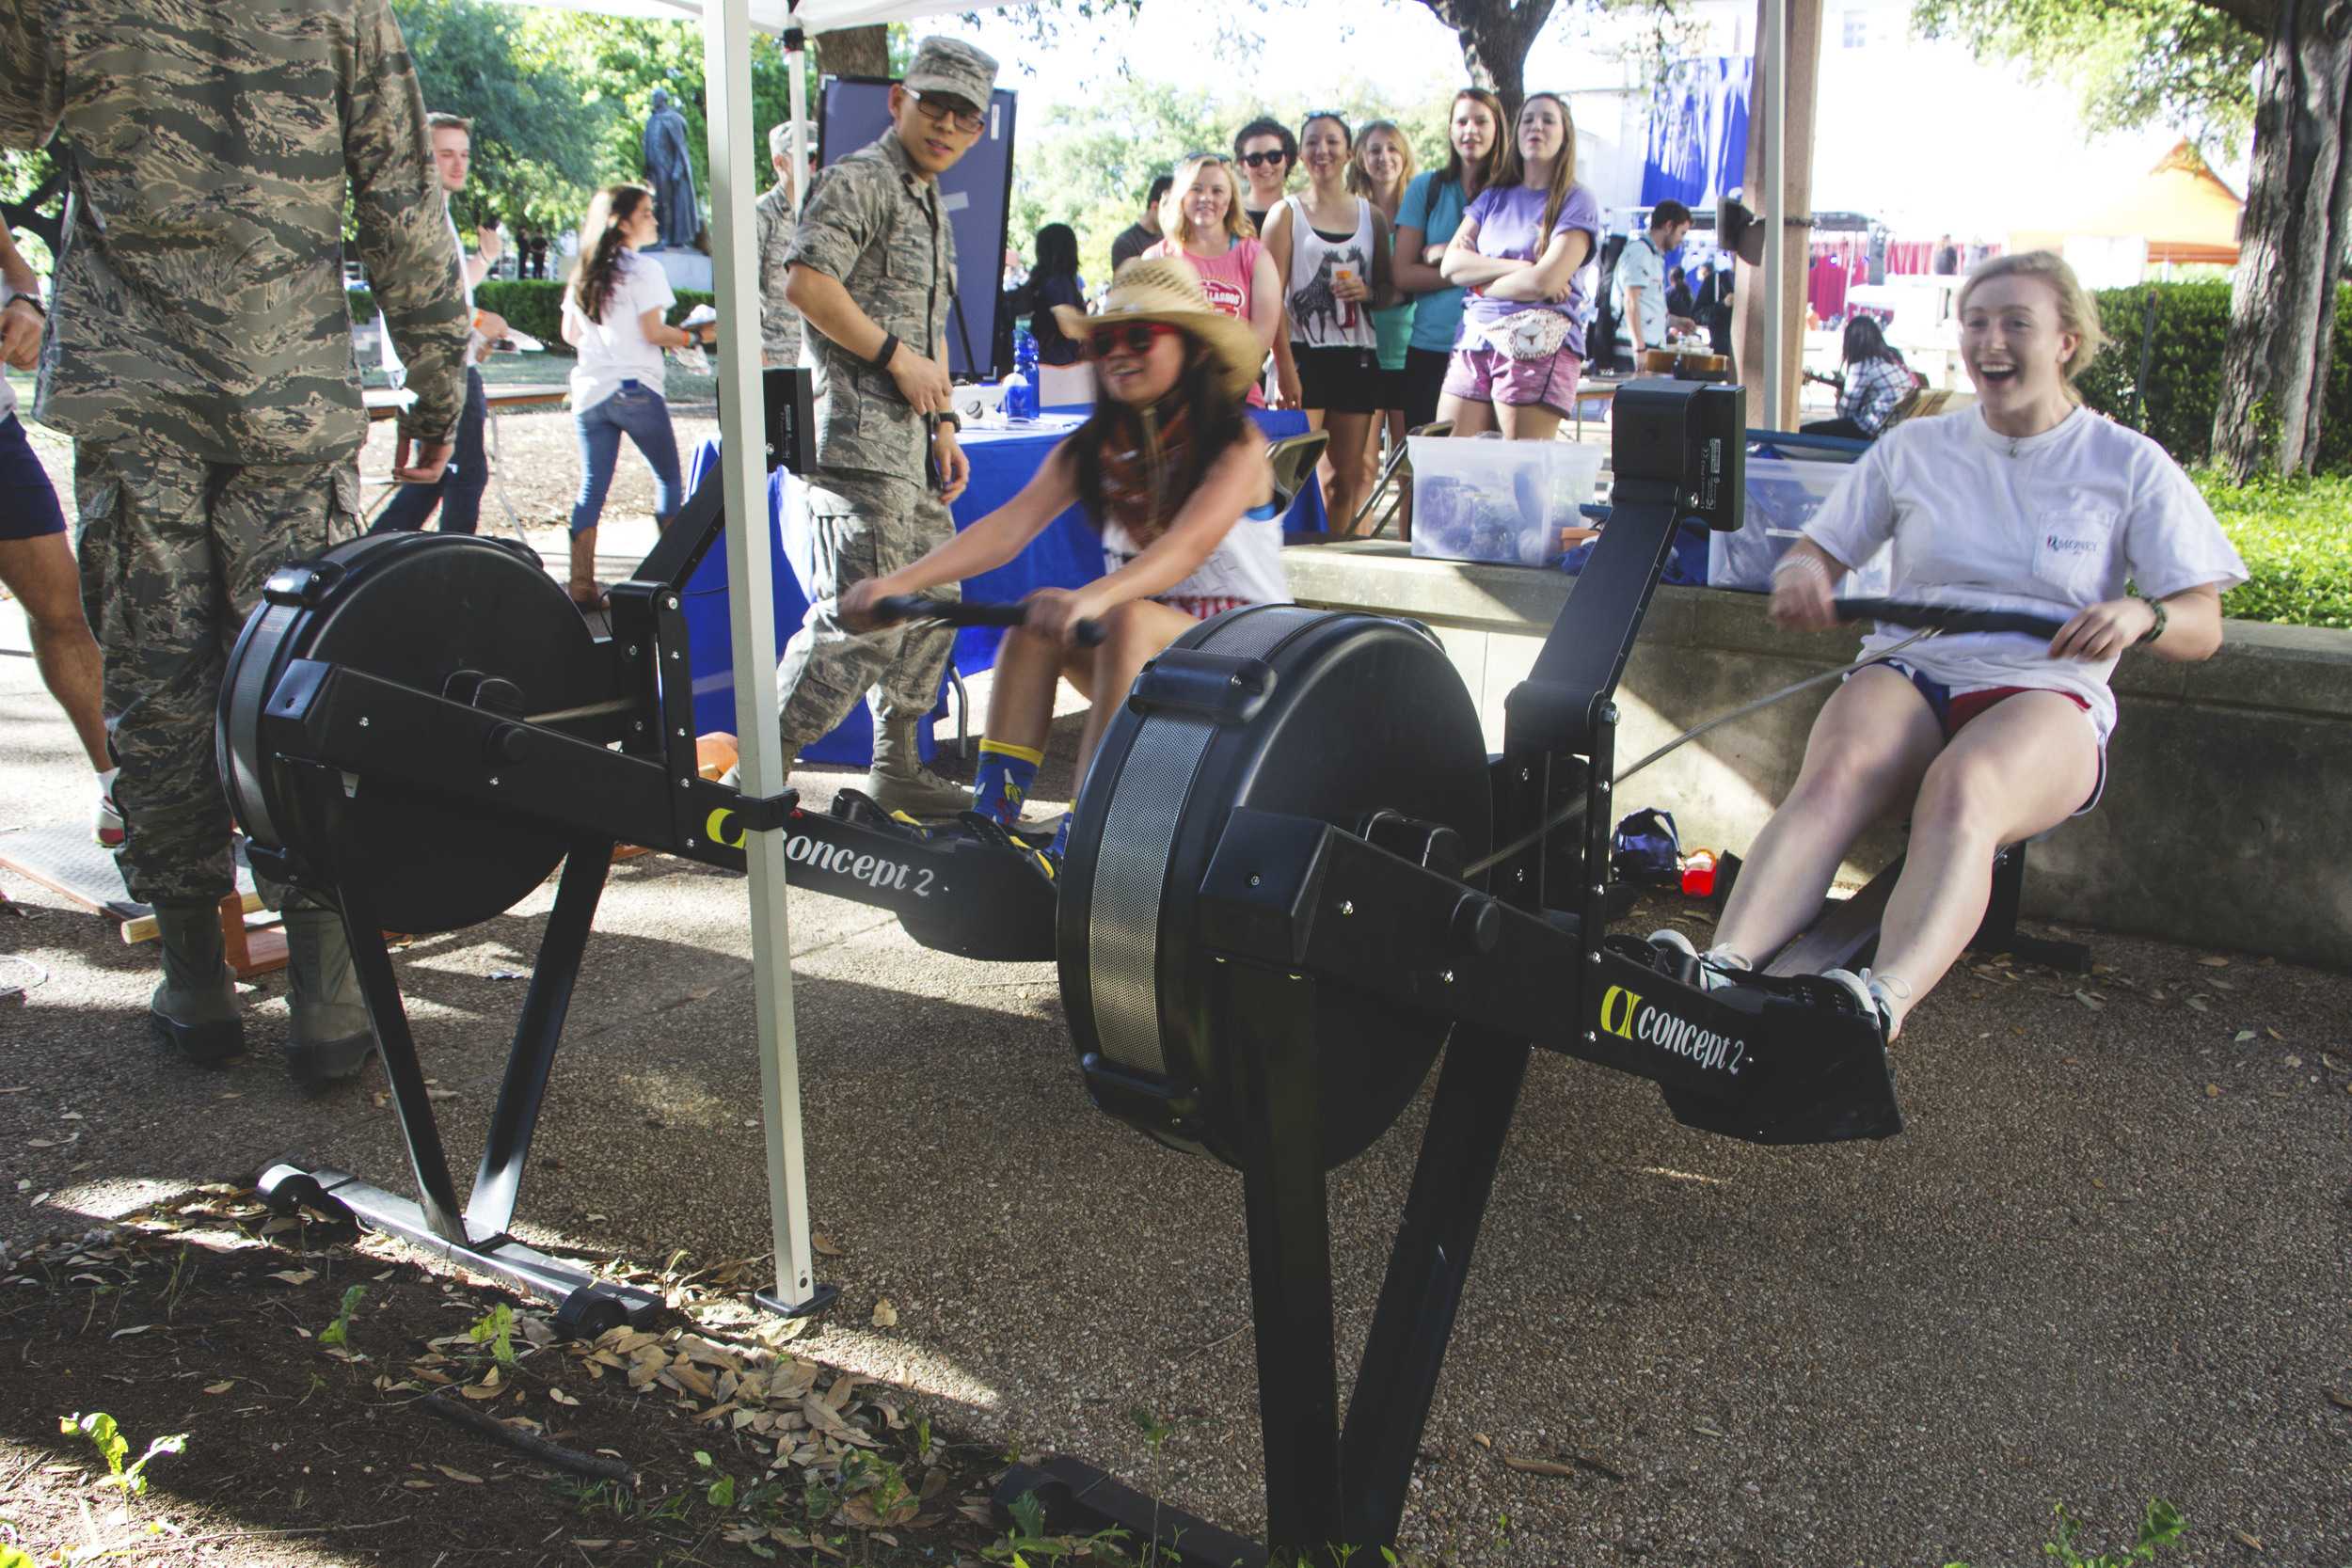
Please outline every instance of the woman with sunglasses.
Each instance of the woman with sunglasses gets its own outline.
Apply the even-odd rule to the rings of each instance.
[[[1164,238],[1142,252],[1145,258],[1181,259],[1192,267],[1211,309],[1248,325],[1264,351],[1280,346],[1281,292],[1277,267],[1242,213],[1231,163],[1218,153],[1199,153],[1180,164],[1159,211]],[[1263,404],[1263,398],[1254,381],[1247,395],[1251,405]]]
[[[1057,447],[1027,485],[1009,501],[907,567],[856,586],[842,600],[844,619],[862,620],[877,598],[959,582],[1009,562],[1074,503],[1101,532],[1105,576],[1079,589],[1041,588],[1027,596],[1027,622],[1009,636],[997,655],[972,811],[985,831],[1007,845],[1043,755],[1060,678],[1092,699],[1076,762],[1080,781],[1119,703],[1144,665],[1199,620],[1245,605],[1287,601],[1269,464],[1241,402],[1262,363],[1258,338],[1245,324],[1212,309],[1191,269],[1170,259],[1142,258],[1117,276],[1099,316],[1057,307],[1064,332],[1088,343],[1103,393],[1089,420]],[[1108,635],[1095,648],[1078,647],[1072,635],[1080,620],[1100,622]],[[1068,818],[1038,867],[1055,875]]]
[[[1253,233],[1263,233],[1268,214],[1281,202],[1299,154],[1299,144],[1287,126],[1278,120],[1262,117],[1248,123],[1236,134],[1233,143],[1233,165],[1243,172],[1248,187],[1244,209]]]
[[[1486,188],[1470,204],[1439,265],[1444,278],[1470,291],[1440,402],[1439,417],[1454,421],[1455,436],[1473,436],[1496,429],[1513,439],[1549,439],[1574,403],[1583,351],[1584,286],[1581,273],[1602,230],[1599,207],[1588,189],[1576,182],[1575,129],[1563,98],[1538,92],[1526,99],[1516,126],[1520,179]]]
[[[1363,484],[1364,454],[1379,403],[1380,386],[1372,306],[1391,301],[1388,223],[1364,197],[1349,194],[1346,182],[1353,157],[1353,135],[1345,120],[1331,112],[1314,112],[1302,125],[1301,147],[1311,183],[1305,193],[1287,197],[1269,214],[1264,239],[1281,281],[1291,351],[1300,387],[1295,404],[1307,412],[1311,427],[1329,430],[1327,505],[1334,532],[1343,531],[1353,517]]]

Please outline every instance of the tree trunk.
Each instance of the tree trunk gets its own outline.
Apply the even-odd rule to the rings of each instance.
[[[1455,33],[1471,83],[1494,91],[1514,118],[1525,97],[1524,59],[1553,8],[1555,0],[1422,0],[1438,19]]]
[[[2281,0],[2261,71],[2252,166],[2212,444],[2214,455],[2241,483],[2263,469],[2287,474],[2311,471],[2318,452],[2340,276],[2352,261],[2352,0]]]
[[[821,71],[839,77],[891,78],[887,24],[877,24],[846,28],[818,34],[814,39],[816,59]]]

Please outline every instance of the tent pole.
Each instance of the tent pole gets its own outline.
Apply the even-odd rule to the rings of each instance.
[[[787,91],[791,120],[790,142],[793,175],[791,202],[796,215],[801,209],[809,183],[806,130],[809,122],[804,76],[806,34],[796,15],[788,12],[783,40],[787,66]]]
[[[787,786],[787,768],[775,718],[777,695],[771,567],[773,544],[767,504],[755,214],[755,172],[764,166],[752,124],[750,0],[715,0],[704,13],[715,287],[725,350],[719,359],[719,400],[734,679],[742,787],[751,796],[771,795]],[[754,991],[776,1278],[773,1290],[758,1296],[762,1306],[787,1314],[814,1310],[832,1297],[814,1281],[797,1058],[783,831],[747,834]]]
[[[1761,45],[1766,93],[1762,192],[1756,204],[1765,228],[1762,267],[1763,335],[1760,356],[1762,391],[1759,428],[1771,430],[1793,429],[1783,421],[1782,399],[1787,341],[1783,278],[1788,232],[1786,173],[1788,118],[1788,0],[1763,0],[1764,29]]]

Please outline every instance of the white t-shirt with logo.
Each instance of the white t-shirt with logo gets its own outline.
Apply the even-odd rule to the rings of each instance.
[[[1864,562],[1883,545],[1892,545],[1889,598],[2023,611],[2063,621],[2090,605],[2124,596],[2127,581],[2151,601],[2210,583],[2225,591],[2247,579],[2245,565],[2191,481],[2156,442],[2078,406],[2047,433],[2017,439],[1996,434],[1974,407],[1899,424],[1866,451],[1804,531],[1807,538],[1843,562]],[[1957,693],[2010,686],[2072,692],[2088,703],[2103,742],[2116,725],[2116,706],[2107,684],[2117,660],[2052,659],[2045,641],[2014,632],[1931,636],[1903,650],[1900,659]],[[1864,640],[1865,656],[1913,634],[1883,625]]]
[[[564,319],[572,327],[579,357],[569,378],[574,411],[589,409],[614,394],[623,379],[633,379],[659,395],[663,391],[664,361],[663,352],[644,337],[640,318],[645,310],[670,309],[677,301],[667,276],[660,265],[633,251],[625,250],[600,322],[590,322],[579,309],[567,283],[563,307]]]

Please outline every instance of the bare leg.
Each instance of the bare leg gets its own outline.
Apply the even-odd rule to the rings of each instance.
[[[992,672],[985,734],[989,739],[1041,752],[1046,745],[1054,710],[1056,689],[1063,671],[1066,652],[1052,641],[1018,627],[1009,633],[999,648]]]
[[[1753,843],[1716,931],[1715,944],[1759,964],[1800,933],[1818,913],[1846,848],[1859,832],[1891,805],[1911,800],[1944,743],[1941,729],[1926,701],[1905,676],[1891,669],[1876,665],[1858,672],[1831,697],[1813,727],[1799,778],[1787,798]]]
[[[1553,438],[1564,417],[1550,408],[1535,405],[1512,405],[1497,404],[1495,409],[1500,427],[1506,438],[1517,440],[1549,440]]]
[[[1080,685],[1091,702],[1077,758],[1076,778],[1082,789],[1092,758],[1112,717],[1145,664],[1198,623],[1190,614],[1152,600],[1134,600],[1120,605],[1104,618],[1107,638],[1092,651],[1091,671]]]
[[[1874,974],[1904,982],[1910,994],[1894,988],[1898,1018],[1939,982],[1980,925],[1989,898],[1994,856],[2000,847],[2049,830],[2078,809],[2096,784],[2099,762],[2095,730],[2088,715],[2056,692],[2027,691],[1998,703],[1963,729],[1927,769],[1917,794],[1907,857],[1883,921]]]
[[[67,534],[59,532],[21,540],[0,541],[0,581],[24,608],[37,667],[49,691],[69,718],[94,770],[103,772],[112,767],[103,704],[103,663],[101,652],[85,617],[78,570]]]
[[[1470,400],[1449,393],[1441,395],[1438,417],[1440,421],[1453,421],[1454,437],[1475,436],[1497,428],[1495,407],[1492,403]]]
[[[1328,451],[1331,471],[1327,497],[1330,528],[1334,533],[1343,537],[1353,533],[1353,518],[1364,492],[1363,467],[1373,421],[1372,414],[1333,412],[1326,415],[1326,423],[1332,435]]]

